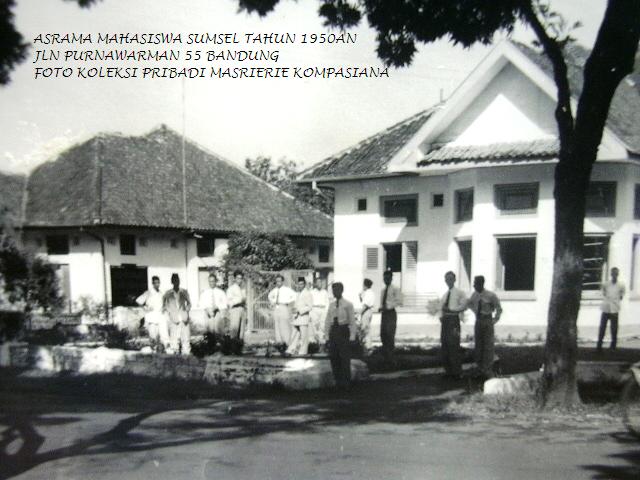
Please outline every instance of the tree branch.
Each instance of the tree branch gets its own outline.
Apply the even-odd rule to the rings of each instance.
[[[573,147],[573,135],[574,121],[571,106],[571,92],[568,78],[567,67],[561,45],[547,33],[540,19],[534,10],[533,6],[531,1],[525,1],[521,9],[523,20],[530,25],[543,48],[552,65],[554,78],[557,87],[558,99],[555,114],[559,129],[560,145],[560,159],[569,157],[568,153]]]

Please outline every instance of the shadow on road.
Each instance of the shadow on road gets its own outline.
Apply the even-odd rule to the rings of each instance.
[[[626,462],[619,465],[590,465],[584,466],[585,469],[594,473],[592,478],[598,480],[636,480],[640,479],[640,440],[626,433],[615,433],[610,436],[623,447],[624,451],[620,453],[609,455],[610,458]]]
[[[435,376],[358,384],[348,392],[325,391],[305,392],[289,392],[270,390],[243,391],[219,389],[202,394],[202,385],[195,386],[168,381],[162,382],[133,378],[96,376],[70,379],[33,378],[17,381],[3,382],[0,392],[3,413],[0,417],[0,456],[0,480],[11,478],[44,463],[65,458],[123,452],[138,452],[192,444],[258,436],[279,432],[312,432],[318,428],[336,425],[377,423],[417,423],[466,421],[466,418],[446,414],[443,408],[451,397],[460,393],[465,385],[454,381],[447,382]],[[101,432],[73,439],[65,446],[45,446],[47,428],[85,422],[93,412],[113,414],[113,426]]]

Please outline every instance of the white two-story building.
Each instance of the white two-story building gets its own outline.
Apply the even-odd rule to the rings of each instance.
[[[379,293],[384,270],[394,271],[394,280],[404,292],[405,304],[399,315],[399,331],[437,333],[438,318],[427,314],[427,302],[445,292],[444,273],[450,269],[457,274],[459,287],[470,291],[473,275],[485,275],[487,288],[495,290],[503,301],[502,332],[544,334],[551,286],[554,230],[553,181],[558,149],[557,128],[554,116],[556,89],[550,73],[550,66],[541,55],[522,45],[504,41],[489,54],[446,102],[424,111],[308,169],[301,180],[334,188],[336,201],[334,223],[335,279],[345,283],[347,295],[355,299],[364,278],[370,278]],[[592,176],[585,220],[583,298],[578,325],[582,336],[592,337],[599,320],[599,288],[613,265],[618,267],[629,291],[622,304],[621,335],[640,332],[640,86],[626,79],[617,90]],[[573,94],[579,91],[586,51],[574,46],[567,52]]]

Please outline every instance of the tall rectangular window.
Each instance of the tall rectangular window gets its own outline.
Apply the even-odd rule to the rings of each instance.
[[[47,254],[52,255],[64,255],[69,254],[69,237],[66,235],[46,235],[46,242]]]
[[[582,290],[599,290],[606,277],[606,270],[608,259],[609,243],[610,237],[607,235],[585,235],[583,242],[583,269]]]
[[[616,192],[616,182],[591,182],[587,190],[585,210],[586,216],[593,217],[610,217],[615,216]]]
[[[473,219],[474,195],[473,187],[469,189],[459,190],[455,191],[455,223],[469,221]]]
[[[640,184],[636,184],[635,186],[634,203],[634,218],[636,219],[640,219]]]
[[[357,201],[357,211],[361,212],[362,211],[367,211],[367,199],[365,198],[359,198]]]
[[[120,251],[121,255],[136,255],[136,239],[134,235],[124,234],[120,236]]]
[[[494,190],[495,204],[501,213],[509,214],[528,213],[535,213],[537,209],[539,192],[539,183],[523,183],[520,184],[496,185]]]
[[[365,270],[377,270],[379,267],[379,248],[376,246],[371,246],[369,247],[365,247]]]
[[[471,279],[472,248],[472,240],[457,240],[457,244],[459,249],[458,283],[459,288],[465,290],[469,290],[472,284]]]
[[[534,290],[535,284],[535,267],[536,245],[536,238],[532,236],[525,237],[501,237],[497,239],[498,247],[496,284],[499,288],[505,291],[530,291]]]
[[[395,223],[406,222],[407,225],[412,226],[417,225],[417,196],[415,195],[405,196],[381,197],[381,211],[386,223]]]

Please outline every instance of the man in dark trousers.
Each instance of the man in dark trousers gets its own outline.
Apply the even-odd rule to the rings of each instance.
[[[456,276],[453,272],[448,271],[444,278],[448,288],[447,292],[442,296],[441,311],[441,344],[442,358],[445,370],[445,377],[460,378],[462,373],[462,358],[460,346],[460,321],[463,314],[467,307],[467,298],[463,291],[455,287]]]
[[[502,313],[501,304],[496,294],[484,288],[485,280],[484,276],[476,276],[474,279],[474,292],[469,300],[468,305],[470,309],[474,312],[476,317],[474,329],[474,340],[475,346],[474,350],[476,363],[480,374],[487,378],[493,377],[494,341],[494,324],[498,322]]]
[[[397,324],[397,318],[396,307],[401,306],[402,300],[400,289],[392,284],[393,275],[393,271],[385,271],[383,275],[383,281],[386,286],[382,289],[380,307],[381,317],[380,336],[382,344],[382,351],[386,361],[393,364],[393,354],[395,346],[395,336]]]
[[[341,282],[332,283],[332,289],[334,300],[330,303],[325,320],[325,338],[329,338],[327,344],[333,374],[337,388],[349,388],[351,383],[351,366],[350,361],[351,357],[350,346],[350,341],[355,341],[356,331],[355,316],[353,304],[342,297],[344,288]]]

